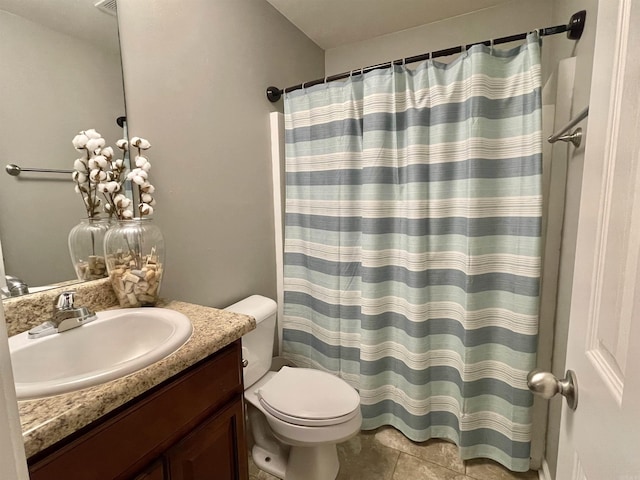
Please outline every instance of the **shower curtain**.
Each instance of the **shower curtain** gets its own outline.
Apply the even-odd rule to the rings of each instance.
[[[505,52],[476,44],[450,64],[427,62],[412,70],[400,65],[289,93],[285,98],[286,194],[285,221],[283,353],[297,365],[327,370],[345,379],[360,392],[364,430],[391,424],[415,442],[442,437],[458,444],[462,458],[492,458],[514,471],[528,471],[532,397],[526,386],[526,375],[535,365],[540,264],[541,199],[541,91],[539,38],[534,32],[522,46]]]

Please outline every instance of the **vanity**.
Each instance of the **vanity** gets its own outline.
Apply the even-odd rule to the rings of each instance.
[[[147,480],[248,479],[243,396],[241,346],[240,337],[256,326],[252,317],[172,300],[162,307],[184,313],[191,321],[194,330],[188,341],[173,354],[139,371],[103,384],[55,396],[18,402],[31,480],[59,480],[124,479]],[[31,327],[39,309],[49,308],[56,291],[31,296],[30,313],[25,314],[23,303],[17,316],[12,304],[4,304],[10,335]],[[96,281],[77,286],[78,299],[98,311],[118,305],[110,295],[108,282]]]

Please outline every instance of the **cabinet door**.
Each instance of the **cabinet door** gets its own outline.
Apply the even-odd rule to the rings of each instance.
[[[142,473],[136,476],[134,480],[164,480],[164,471],[163,464],[160,462],[155,463],[149,468]]]
[[[168,469],[171,480],[248,480],[248,463],[246,453],[242,396],[221,412],[203,423],[167,453]]]

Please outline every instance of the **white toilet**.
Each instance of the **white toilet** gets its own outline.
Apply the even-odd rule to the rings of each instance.
[[[331,374],[313,369],[284,367],[278,372],[270,371],[276,324],[277,305],[273,300],[255,295],[229,306],[226,310],[253,316],[257,323],[256,329],[242,337],[244,368],[244,392],[251,429],[255,444],[252,449],[253,460],[259,468],[279,478],[289,480],[335,480],[339,467],[336,444],[351,438],[359,432],[362,421],[359,396],[356,390],[341,379]]]

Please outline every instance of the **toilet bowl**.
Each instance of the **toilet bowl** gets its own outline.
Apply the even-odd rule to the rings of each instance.
[[[269,371],[275,331],[276,304],[272,300],[259,296],[252,296],[231,306],[227,310],[250,315],[256,319],[257,328],[243,337],[245,399],[247,403],[248,419],[255,444],[252,448],[252,456],[255,464],[261,469],[277,477],[287,480],[335,480],[339,467],[336,444],[347,440],[359,432],[362,421],[358,392],[343,380],[332,374],[315,369],[283,367],[277,372]]]

